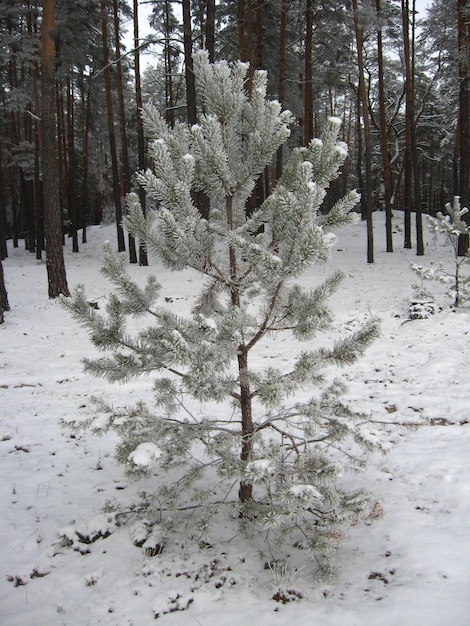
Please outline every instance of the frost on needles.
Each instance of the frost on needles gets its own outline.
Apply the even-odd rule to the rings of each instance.
[[[201,291],[190,316],[178,316],[159,301],[160,284],[151,276],[143,288],[126,273],[124,260],[105,246],[102,270],[114,287],[104,312],[89,307],[82,286],[64,303],[89,333],[93,344],[108,356],[85,361],[85,370],[116,383],[151,374],[155,402],[116,410],[103,405],[104,416],[90,418],[87,424],[100,433],[115,429],[121,437],[117,455],[132,473],[150,472],[157,466],[168,471],[166,480],[154,479],[161,511],[192,509],[191,528],[208,534],[214,514],[232,508],[243,529],[262,528],[270,539],[292,536],[318,556],[325,554],[338,536],[338,526],[356,522],[368,509],[367,495],[341,488],[340,475],[363,459],[358,451],[380,447],[381,439],[368,420],[341,401],[342,384],[326,384],[322,371],[329,365],[347,366],[355,361],[378,334],[375,321],[329,347],[314,347],[315,334],[328,328],[332,319],[327,302],[342,281],[339,272],[311,291],[294,282],[313,264],[326,261],[335,238],[331,230],[354,220],[351,211],[359,199],[355,191],[348,194],[323,215],[320,211],[327,189],[347,156],[347,146],[338,140],[340,120],[328,118],[321,138],[293,151],[281,177],[258,209],[250,213],[246,206],[260,174],[274,161],[278,148],[288,140],[292,114],[266,98],[267,74],[255,71],[250,95],[244,90],[248,67],[243,63],[209,62],[206,52],[198,52],[193,62],[202,114],[194,127],[181,123],[170,129],[152,105],[143,112],[152,168],[137,175],[153,207],[144,218],[137,194],[129,194],[125,228],[145,243],[149,252],[171,269],[193,268],[201,274]],[[254,369],[252,356],[261,343],[281,336],[300,342],[297,355],[288,364],[274,362]],[[210,215],[205,220],[193,202],[198,190],[210,197]],[[128,318],[139,318],[137,333],[126,330]]]

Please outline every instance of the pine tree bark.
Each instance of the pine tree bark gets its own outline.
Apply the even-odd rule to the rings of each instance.
[[[409,4],[408,0],[401,0],[405,69],[405,135],[404,158],[404,247],[408,249],[412,248],[411,225],[411,215],[413,200],[412,186],[413,170],[412,138],[413,116],[413,94],[410,53],[409,26]]]
[[[122,226],[122,216],[121,195],[119,179],[119,171],[116,147],[116,142],[114,128],[114,119],[110,69],[106,6],[104,0],[101,0],[102,34],[104,70],[106,97],[108,128],[111,159],[113,186],[113,197],[115,209],[118,249],[119,252],[125,251],[125,245],[124,234]]]
[[[244,0],[237,0],[237,27],[238,37],[239,57],[242,62],[247,60],[246,44],[245,25],[245,4]]]
[[[11,310],[9,305],[7,292],[5,284],[3,267],[2,262],[0,257],[0,323],[4,323],[4,312]]]
[[[209,54],[209,60],[212,64],[215,60],[215,0],[207,0],[206,27],[206,37],[205,46]]]
[[[8,253],[6,240],[7,232],[7,214],[6,212],[7,202],[5,186],[5,172],[1,147],[0,144],[0,261],[8,257]]]
[[[60,204],[59,199],[59,175],[57,165],[58,148],[56,130],[55,85],[55,48],[53,36],[53,31],[55,27],[55,0],[43,0],[43,17],[41,35],[41,69],[42,99],[41,103],[42,167],[44,203],[44,212],[46,247],[46,260],[48,283],[48,292],[50,299],[61,295],[70,296],[67,283],[62,243],[63,239]]]
[[[459,77],[460,81],[459,92],[459,163],[458,174],[459,182],[458,186],[461,206],[470,209],[470,54],[469,11],[466,0],[458,0],[458,37],[459,59]],[[469,248],[469,235],[459,237],[458,253],[460,257],[465,255]],[[464,217],[465,221],[469,224],[470,217],[468,212]]]
[[[164,7],[164,17],[165,39],[164,55],[165,63],[165,86],[166,104],[165,108],[166,112],[165,118],[170,127],[173,128],[175,123],[174,114],[173,78],[173,73],[171,51],[170,11],[170,4],[169,0],[165,0]]]
[[[411,102],[411,111],[410,120],[412,121],[411,134],[411,142],[413,165],[414,187],[415,220],[416,236],[416,252],[418,256],[424,256],[424,245],[422,216],[421,193],[421,187],[420,166],[417,147],[416,128],[417,120],[415,114],[415,55],[416,33],[416,0],[412,0],[412,15],[411,42],[410,51],[411,55],[410,59],[411,71],[411,89],[412,93]]]
[[[145,170],[145,148],[143,126],[141,114],[143,105],[142,100],[141,77],[140,69],[139,32],[139,26],[138,21],[139,17],[138,10],[138,0],[133,0],[133,4],[134,18],[133,22],[134,30],[134,61],[135,83],[136,116],[137,124],[137,134],[138,164],[139,170]],[[144,266],[148,266],[148,261],[146,248],[144,243],[140,241],[139,250],[139,265]],[[142,186],[139,186],[139,196],[140,202],[144,216],[146,215],[146,198],[145,191]]]
[[[380,121],[379,125],[380,133],[380,142],[383,167],[384,197],[386,220],[386,252],[393,252],[392,217],[392,205],[391,201],[392,195],[392,179],[388,139],[388,135],[385,105],[385,87],[384,70],[383,51],[382,30],[379,23],[381,11],[381,0],[376,0],[376,9],[378,21],[377,34],[378,68],[379,104],[379,115]]]
[[[354,23],[357,53],[358,67],[358,76],[359,80],[358,93],[361,115],[363,122],[364,134],[365,168],[365,207],[367,227],[367,263],[374,263],[373,211],[372,202],[372,156],[371,143],[370,122],[365,81],[363,54],[363,33],[359,23],[358,8],[357,0],[353,0]]]
[[[116,64],[117,78],[116,82],[118,99],[118,113],[120,134],[121,146],[121,163],[122,187],[125,196],[131,191],[131,180],[129,162],[128,145],[126,129],[126,121],[124,99],[122,68],[120,42],[120,31],[118,1],[113,0],[113,7],[114,29],[115,42]],[[129,258],[129,263],[137,263],[137,255],[135,241],[133,236],[128,234]]]
[[[287,4],[287,0],[281,0],[280,19],[280,29],[279,52],[279,102],[284,109],[285,97],[286,65],[286,30]],[[276,163],[276,179],[281,178],[283,167],[283,146],[278,147]]]
[[[73,85],[69,74],[66,79],[67,101],[67,147],[68,157],[67,161],[68,165],[67,170],[67,190],[69,218],[69,234],[72,238],[72,249],[74,253],[79,253],[78,236],[78,210],[76,196],[76,186],[75,182],[76,172],[75,142],[74,131],[74,108]]]
[[[194,125],[197,121],[196,95],[194,69],[193,69],[192,46],[191,8],[190,0],[182,0],[183,12],[183,28],[184,48],[185,70],[185,74],[187,98],[187,117],[189,125]]]
[[[313,83],[312,48],[313,22],[313,11],[312,0],[307,0],[306,9],[305,53],[305,64],[304,87],[304,145],[308,145],[313,137]]]

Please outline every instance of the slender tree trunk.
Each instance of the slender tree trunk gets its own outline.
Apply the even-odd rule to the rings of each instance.
[[[387,125],[385,106],[385,90],[383,53],[382,30],[379,23],[378,22],[377,34],[378,66],[379,98],[380,130],[380,140],[383,168],[384,194],[386,221],[386,248],[387,252],[393,252],[392,217],[392,205],[391,201],[392,195],[392,177],[391,172]],[[381,0],[376,0],[376,9],[378,21],[380,20],[381,6]]]
[[[145,170],[145,148],[143,126],[141,114],[142,110],[142,95],[141,84],[140,63],[139,40],[138,9],[138,0],[133,0],[134,20],[134,60],[135,82],[135,96],[137,112],[137,135],[138,157],[138,164],[139,170]],[[144,243],[140,241],[139,250],[139,263],[142,267],[148,265],[147,251]],[[139,184],[139,195],[141,206],[144,216],[146,215],[146,199],[145,190]]]
[[[184,47],[185,69],[186,88],[187,100],[187,117],[189,125],[193,125],[197,123],[196,93],[195,82],[195,78],[193,66],[192,45],[191,5],[189,0],[182,0],[183,4],[183,27]],[[208,219],[210,210],[210,199],[204,192],[200,191],[193,194],[193,201],[204,218]]]
[[[250,386],[247,379],[248,367],[248,355],[243,345],[239,347],[238,365],[240,384],[240,399],[241,415],[242,437],[242,447],[240,457],[243,462],[249,462],[252,458],[253,449],[254,427],[252,413],[252,396]],[[253,486],[252,484],[241,481],[239,491],[239,498],[241,503],[245,503],[252,500],[253,492]]]
[[[370,128],[370,122],[364,72],[363,49],[363,34],[359,24],[358,7],[357,0],[353,0],[354,21],[357,52],[359,81],[358,90],[358,94],[363,123],[364,131],[365,167],[365,204],[367,227],[367,263],[374,263],[373,217],[372,204],[372,158]]]
[[[187,97],[187,113],[188,123],[192,125],[196,124],[197,120],[195,78],[193,66],[192,47],[191,7],[190,0],[182,0],[183,10],[183,27],[184,47],[185,69],[185,73]]]
[[[286,64],[286,28],[287,6],[287,0],[281,0],[280,27],[279,54],[279,101],[282,107],[284,107],[285,99]],[[276,179],[281,178],[283,167],[283,144],[278,149],[277,153],[276,168]]]
[[[458,36],[459,58],[459,77],[460,81],[459,96],[459,166],[458,170],[460,203],[462,207],[470,208],[470,58],[469,11],[466,0],[458,0]],[[463,256],[469,250],[469,235],[459,236],[458,255]],[[463,217],[468,224],[470,218],[468,213]]]
[[[4,322],[4,311],[9,311],[10,309],[7,292],[5,284],[3,266],[0,258],[0,324]]]
[[[212,64],[215,60],[215,0],[207,0],[206,19],[206,35],[205,46],[209,54],[209,60]]]
[[[85,117],[83,131],[83,187],[82,196],[83,200],[82,219],[82,243],[86,243],[86,237],[87,223],[90,216],[90,200],[88,187],[89,169],[89,131],[91,119],[91,93],[90,84],[88,84],[86,94]]]
[[[412,188],[413,166],[412,141],[413,113],[413,96],[410,53],[409,26],[409,4],[408,0],[401,0],[405,66],[405,135],[404,158],[404,247],[410,249],[412,248],[411,227],[411,215],[413,200]]]
[[[113,183],[113,196],[115,208],[118,248],[118,252],[125,251],[125,247],[124,234],[122,226],[122,214],[121,197],[119,179],[119,173],[114,126],[113,104],[112,100],[111,79],[109,60],[109,54],[107,22],[106,6],[104,0],[101,0],[102,31],[103,53],[105,83],[108,126],[112,171]]]
[[[122,184],[124,196],[128,194],[131,190],[130,173],[128,149],[128,144],[126,130],[126,124],[123,83],[120,43],[120,28],[119,21],[118,0],[113,0],[114,35],[115,35],[116,62],[117,78],[118,111],[121,145],[121,162]],[[130,263],[137,263],[137,255],[135,241],[134,237],[128,233],[129,259]]]
[[[245,0],[237,0],[237,15],[238,37],[239,57],[242,62],[247,60],[246,42],[245,25]]]
[[[412,111],[410,117],[410,121],[412,121],[411,134],[411,143],[413,163],[414,187],[415,219],[417,255],[420,256],[424,255],[424,245],[422,215],[421,190],[421,182],[419,162],[417,147],[415,109],[415,63],[416,21],[415,0],[412,0],[412,27],[411,31],[412,35],[411,42],[411,80],[412,96],[411,101]]]
[[[165,37],[165,79],[166,101],[166,122],[172,129],[175,123],[174,116],[173,76],[171,50],[170,12],[170,4],[169,0],[165,0],[164,15]]]
[[[76,172],[75,142],[74,135],[74,120],[73,87],[72,82],[68,74],[66,81],[67,95],[67,148],[68,154],[67,183],[68,199],[69,221],[69,234],[72,238],[72,247],[74,253],[79,253],[78,238],[78,212],[76,196],[76,186],[75,182]]]
[[[50,299],[61,295],[70,296],[67,283],[62,243],[63,238],[62,233],[61,213],[59,201],[59,175],[57,167],[57,160],[58,150],[56,128],[55,89],[55,49],[53,35],[53,31],[55,27],[55,0],[43,0],[43,9],[41,39],[42,100],[41,105],[42,165],[46,246],[46,261],[48,281],[48,292]]]
[[[306,9],[305,53],[305,65],[304,88],[304,145],[308,145],[313,137],[313,83],[312,48],[313,22],[313,11],[312,0],[307,0]]]
[[[254,431],[254,426],[252,416],[252,398],[248,376],[248,352],[243,340],[238,348],[238,365],[240,396],[239,400],[241,412],[242,446],[240,457],[242,461],[247,462],[252,458]],[[239,287],[237,283],[238,279],[238,273],[236,253],[234,248],[230,245],[229,250],[230,273],[232,282],[231,291],[231,302],[233,307],[237,309],[240,307]],[[239,497],[241,504],[246,503],[252,499],[253,488],[252,484],[241,481],[239,491]],[[226,197],[226,210],[227,222],[229,231],[233,230],[233,222],[232,197]]]
[[[7,234],[7,216],[6,211],[7,199],[6,197],[5,170],[0,142],[0,261],[8,257],[8,253],[6,240]]]

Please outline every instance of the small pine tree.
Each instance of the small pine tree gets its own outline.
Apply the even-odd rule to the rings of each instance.
[[[116,412],[107,406],[106,420],[90,421],[99,430],[115,429],[122,437],[117,456],[133,471],[147,471],[155,464],[177,474],[175,482],[159,487],[158,499],[175,510],[181,498],[201,509],[197,528],[207,534],[215,509],[228,502],[237,508],[239,521],[246,528],[257,525],[281,537],[293,531],[315,553],[323,553],[335,535],[335,527],[359,517],[368,499],[362,493],[341,490],[338,477],[353,458],[350,447],[354,442],[369,450],[381,441],[364,417],[339,400],[343,389],[339,381],[326,385],[321,370],[332,364],[344,366],[355,361],[378,333],[375,321],[329,348],[311,348],[316,331],[327,329],[332,319],[326,302],[342,280],[339,272],[311,291],[304,289],[294,282],[313,263],[325,261],[335,239],[331,228],[353,221],[351,212],[359,197],[352,191],[324,215],[319,211],[327,190],[347,155],[347,147],[338,140],[340,120],[329,118],[321,139],[314,139],[307,147],[296,149],[269,197],[251,214],[245,210],[258,178],[289,136],[290,112],[282,111],[278,102],[266,100],[266,73],[254,72],[251,96],[244,91],[247,64],[209,63],[205,52],[195,54],[194,67],[198,92],[204,112],[197,125],[168,127],[152,105],[144,110],[144,125],[152,140],[149,151],[153,168],[137,175],[155,209],[144,216],[136,194],[129,194],[126,227],[133,235],[145,241],[148,251],[173,270],[193,267],[206,281],[190,317],[179,317],[157,302],[161,285],[151,276],[143,289],[125,273],[124,262],[105,247],[102,270],[115,287],[104,314],[89,307],[82,287],[65,304],[88,330],[94,345],[112,356],[85,361],[86,370],[115,382],[155,372],[154,391],[156,411],[143,404]],[[287,367],[277,364],[255,369],[251,359],[259,345],[283,333],[308,344]],[[211,200],[210,218],[204,220],[193,202],[193,193],[202,190]],[[151,321],[133,336],[126,329],[126,319],[145,316]],[[193,410],[195,400],[203,405],[204,419],[195,419]],[[310,387],[319,387],[318,394],[305,395]],[[210,408],[215,403],[223,406],[215,411]]]
[[[457,307],[470,299],[470,276],[463,273],[463,268],[470,262],[470,251],[459,257],[459,238],[470,235],[470,226],[461,218],[468,212],[468,208],[461,208],[460,197],[455,196],[452,204],[447,203],[445,207],[447,214],[437,213],[436,217],[428,217],[430,229],[436,234],[444,235],[451,247],[454,265],[451,272],[447,271],[442,263],[438,266],[429,268],[413,263],[411,267],[421,279],[422,284],[424,280],[437,280],[448,287],[448,295],[453,299],[453,306]],[[422,286],[415,288],[418,293],[425,294],[429,301],[430,295]]]

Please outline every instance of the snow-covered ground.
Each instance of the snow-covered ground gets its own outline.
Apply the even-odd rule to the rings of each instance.
[[[365,226],[359,223],[341,230],[329,264],[315,268],[302,280],[312,284],[338,267],[347,275],[332,304],[336,316],[333,331],[352,329],[373,315],[382,319],[382,335],[358,364],[339,373],[348,383],[348,396],[355,406],[379,419],[424,426],[396,428],[397,444],[387,456],[373,455],[366,470],[352,479],[359,486],[368,488],[379,502],[370,523],[351,529],[336,555],[337,575],[329,581],[316,581],[307,553],[291,546],[286,557],[290,571],[297,570],[288,586],[298,598],[284,605],[273,600],[272,574],[263,565],[269,558],[261,541],[234,536],[232,523],[222,517],[211,544],[198,545],[187,528],[176,525],[161,554],[151,557],[131,542],[136,529],[132,514],[115,516],[138,502],[142,490],[152,493],[152,481],[164,480],[164,476],[133,482],[113,459],[116,438],[97,438],[88,433],[73,433],[60,425],[60,419],[92,412],[91,395],[109,397],[115,405],[131,403],[147,393],[148,380],[115,387],[83,374],[80,359],[94,354],[87,336],[58,302],[47,300],[46,267],[26,251],[11,249],[4,266],[11,309],[0,329],[0,625],[5,626],[145,625],[157,622],[177,626],[236,626],[250,620],[258,626],[288,625],[355,626],[470,626],[470,309],[445,309],[426,320],[408,320],[408,307],[416,277],[408,266],[417,260],[414,251],[402,249],[402,234],[397,223],[394,254],[385,254],[383,226],[376,227],[376,263],[368,266],[365,261]],[[101,246],[105,239],[115,240],[113,226],[90,228],[89,240],[75,256],[67,245],[66,261],[69,286],[84,282],[90,298],[102,303],[109,287],[98,271]],[[194,274],[172,274],[153,263],[150,268],[129,267],[133,277],[155,272],[171,307],[185,311],[197,291],[198,281]],[[450,259],[449,247],[428,235],[425,262]],[[264,358],[283,359],[290,351],[285,342],[266,350]],[[79,542],[77,533],[97,540],[89,544]],[[439,294],[440,304],[449,302]]]

